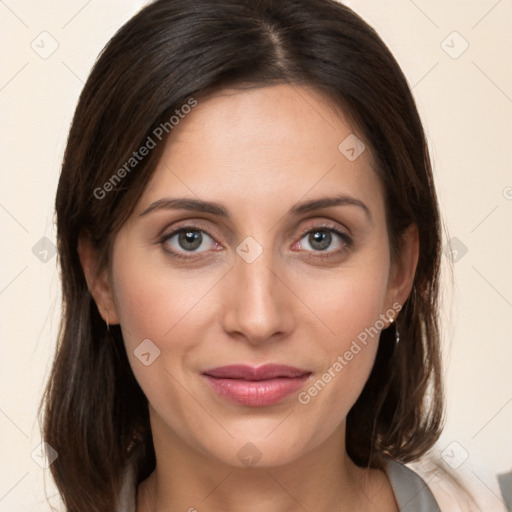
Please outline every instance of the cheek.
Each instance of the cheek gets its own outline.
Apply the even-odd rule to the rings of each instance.
[[[150,264],[143,258],[120,258],[115,268],[114,283],[117,310],[127,353],[135,378],[152,404],[173,403],[177,409],[180,403],[180,387],[175,385],[174,375],[178,382],[184,382],[189,376],[190,369],[195,370],[196,355],[201,352],[201,342],[206,336],[206,329],[213,324],[207,316],[215,314],[215,295],[212,291],[221,276],[213,272],[203,272],[195,276],[185,272],[155,264]],[[185,396],[185,404],[189,401]]]
[[[179,278],[175,272],[163,271],[157,267],[151,267],[144,262],[125,262],[116,267],[115,279],[116,303],[124,341],[129,361],[136,379],[150,403],[162,410],[166,409],[166,404],[174,404],[173,408],[178,417],[185,417],[188,413],[186,407],[181,407],[183,399],[173,377],[179,381],[183,381],[184,360],[200,339],[197,332],[192,334],[187,328],[193,326],[198,303],[207,290],[205,283],[192,282],[198,286],[191,286],[191,280]]]
[[[311,311],[315,313],[318,320],[318,326],[324,332],[328,332],[329,336],[320,338],[333,348],[340,348],[361,332],[374,325],[384,311],[386,302],[389,270],[388,258],[381,258],[372,250],[363,256],[353,260],[354,262],[341,267],[328,275],[323,271],[308,275],[300,280],[301,284],[297,291]],[[382,320],[376,327],[382,329]]]
[[[332,431],[344,420],[361,393],[370,375],[376,356],[380,335],[377,323],[380,310],[369,287],[368,291],[360,288],[358,295],[338,293],[337,298],[342,302],[347,301],[341,306],[333,306],[325,311],[325,321],[335,333],[329,336],[317,336],[316,357],[322,354],[324,364],[310,384],[297,398],[308,418],[322,418],[322,426],[316,434],[320,435]]]
[[[333,415],[323,415],[332,426],[347,414],[361,392],[371,372],[379,344],[380,332],[385,325],[381,316],[385,311],[389,266],[388,260],[378,256],[378,252],[372,252],[352,266],[346,266],[328,279],[303,281],[302,295],[308,297],[308,306],[318,314],[318,319],[309,325],[312,338],[316,340],[315,345],[316,357],[323,357],[323,367],[311,385],[299,398],[299,402],[312,407],[311,412],[315,411],[320,415],[325,407],[332,409]],[[325,333],[319,336],[319,332]]]
[[[135,262],[124,262],[116,268],[114,283],[117,310],[127,346],[132,349],[145,338],[154,339],[157,344],[172,339],[174,344],[179,345],[183,338],[176,338],[173,334],[186,324],[192,322],[200,309],[200,304],[204,303],[204,298],[214,283],[214,277],[204,274],[204,278],[194,278],[190,276],[168,268],[151,267],[142,261],[139,265]]]

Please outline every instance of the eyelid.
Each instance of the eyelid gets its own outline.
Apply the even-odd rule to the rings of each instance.
[[[307,227],[302,230],[300,237],[302,238],[304,235],[316,230],[326,229],[331,230],[335,232],[348,238],[352,238],[352,233],[348,228],[344,228],[347,232],[346,234],[343,229],[338,224],[328,220],[317,220],[319,221],[314,221]]]
[[[211,222],[203,222],[203,219],[199,219],[176,221],[178,222],[172,224],[172,228],[168,225],[160,231],[155,240],[155,243],[159,243],[164,239],[168,239],[180,232],[188,230],[195,231],[199,231],[206,234],[216,242],[218,238],[222,238],[216,231],[215,229],[211,229]]]

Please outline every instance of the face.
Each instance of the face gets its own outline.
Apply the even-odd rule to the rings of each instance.
[[[260,465],[284,464],[314,449],[333,435],[343,434],[346,415],[362,390],[374,363],[380,330],[389,324],[387,318],[396,314],[407,286],[397,280],[390,259],[383,189],[373,168],[370,150],[354,145],[358,134],[345,116],[318,92],[288,84],[248,90],[225,90],[201,101],[173,130],[160,163],[133,213],[115,238],[112,257],[110,323],[120,323],[132,369],[150,404],[152,422],[176,440],[229,465],[243,466],[239,450],[250,441],[261,455]],[[215,378],[213,369],[228,365],[258,367],[269,364],[287,365],[300,370],[295,378],[278,372],[257,383],[237,374]]]

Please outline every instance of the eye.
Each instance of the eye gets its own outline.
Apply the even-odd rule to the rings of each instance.
[[[205,252],[209,250],[219,250],[220,246],[210,235],[203,230],[192,226],[187,226],[176,230],[168,234],[164,235],[160,241],[164,247],[165,250],[178,257],[190,257],[186,253],[192,254]]]
[[[213,239],[206,231],[195,226],[183,226],[167,234],[163,235],[159,241],[166,252],[177,258],[186,258],[191,259],[201,257],[201,254],[210,251],[217,251],[222,250],[222,246]],[[295,246],[298,250],[304,250],[318,257],[328,258],[344,252],[352,247],[352,239],[347,235],[334,226],[329,225],[327,226],[319,226],[304,232],[302,236]]]
[[[340,253],[351,247],[352,241],[350,237],[336,228],[331,226],[320,226],[306,232],[299,241],[299,249],[303,249],[307,251],[318,252],[327,254],[319,254],[319,256],[328,256]]]

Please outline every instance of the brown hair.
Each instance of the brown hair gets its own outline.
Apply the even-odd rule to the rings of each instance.
[[[58,250],[63,290],[63,312],[56,355],[44,399],[44,438],[59,454],[50,468],[68,512],[110,512],[115,509],[123,472],[129,462],[136,467],[136,484],[148,476],[156,465],[150,426],[147,401],[130,368],[119,326],[105,326],[87,286],[77,252],[79,234],[87,230],[104,266],[108,265],[113,238],[134,208],[161,155],[165,139],[105,193],[97,193],[160,125],[189,100],[229,86],[264,86],[281,83],[311,86],[327,94],[358,126],[370,149],[385,191],[386,212],[393,257],[399,255],[401,233],[411,224],[418,225],[420,253],[412,291],[397,319],[401,342],[395,346],[394,327],[382,331],[375,365],[363,391],[347,417],[347,453],[360,466],[381,467],[384,455],[405,463],[416,459],[433,446],[440,433],[443,409],[438,322],[438,283],[440,259],[440,219],[425,136],[408,83],[390,51],[372,28],[350,9],[333,0],[158,0],[141,10],[114,35],[99,57],[80,96],[69,135],[56,198]]]

